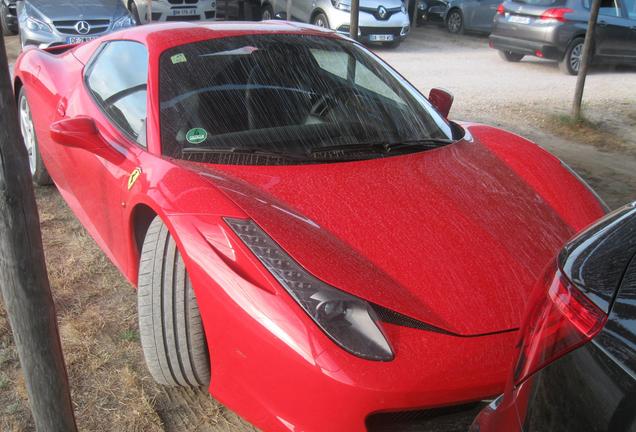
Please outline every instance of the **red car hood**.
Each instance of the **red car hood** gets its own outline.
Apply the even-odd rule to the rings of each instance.
[[[463,335],[477,335],[517,328],[526,296],[546,265],[578,227],[571,227],[547,201],[494,152],[477,142],[462,141],[442,148],[401,156],[357,162],[293,166],[225,166],[196,164],[196,168],[234,201],[296,260],[316,277],[340,289],[429,324]],[[592,202],[589,213],[598,212],[598,205]],[[588,217],[588,224],[597,215]]]

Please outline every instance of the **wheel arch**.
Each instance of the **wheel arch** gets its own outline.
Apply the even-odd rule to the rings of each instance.
[[[462,9],[458,6],[456,5],[454,5],[449,8],[444,17],[444,22],[446,23],[448,20],[448,18],[452,12],[457,11],[459,12],[463,20],[463,13]]]
[[[310,16],[310,23],[312,23],[314,19],[317,15],[322,13],[323,14],[328,18],[328,17],[325,11],[321,8],[317,8],[313,10]]]

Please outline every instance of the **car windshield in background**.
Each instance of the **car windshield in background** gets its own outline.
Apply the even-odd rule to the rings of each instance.
[[[211,40],[177,47],[162,53],[160,64],[160,117],[163,154],[174,158],[213,163],[242,164],[285,164],[356,160],[435,148],[452,142],[451,128],[415,89],[355,44],[343,40],[301,35],[253,35]]]

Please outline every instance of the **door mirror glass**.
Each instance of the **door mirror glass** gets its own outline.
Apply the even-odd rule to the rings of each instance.
[[[453,103],[454,98],[453,95],[445,90],[438,88],[433,88],[430,92],[428,97],[429,101],[436,109],[441,115],[447,118]]]

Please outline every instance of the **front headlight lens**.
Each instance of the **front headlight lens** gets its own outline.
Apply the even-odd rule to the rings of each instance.
[[[133,18],[127,15],[122,17],[115,21],[112,27],[113,32],[114,31],[120,29],[131,27],[135,24]]]
[[[346,12],[350,12],[351,8],[351,6],[349,3],[345,3],[341,1],[343,0],[331,0],[333,6],[338,9]]]
[[[225,218],[226,222],[250,250],[327,335],[345,350],[361,358],[377,361],[391,361],[394,357],[392,348],[382,330],[378,317],[368,302],[332,287],[312,276],[290,257],[282,248],[251,220]]]
[[[49,33],[52,33],[52,30],[50,26],[46,23],[42,21],[36,19],[32,17],[28,17],[26,21],[26,25],[29,30],[33,31],[37,31]]]

